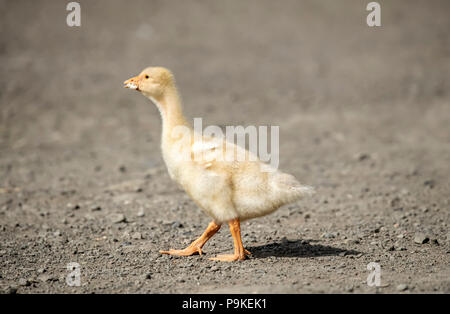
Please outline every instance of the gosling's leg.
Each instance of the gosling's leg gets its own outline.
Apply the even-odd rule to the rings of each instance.
[[[242,242],[240,230],[240,223],[239,219],[234,219],[230,221],[229,220],[229,225],[231,233],[233,237],[234,245],[234,254],[223,255],[219,255],[213,258],[210,258],[210,260],[219,261],[230,261],[243,260],[245,259],[247,255],[251,255],[251,253],[245,249],[244,248]]]
[[[216,224],[213,220],[208,226],[204,233],[196,240],[193,242],[186,248],[182,250],[177,250],[171,249],[168,251],[160,251],[161,254],[166,254],[180,256],[189,256],[197,253],[202,256],[202,248],[205,243],[220,229],[221,225]]]

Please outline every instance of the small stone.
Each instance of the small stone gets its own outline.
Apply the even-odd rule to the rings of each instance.
[[[408,189],[403,188],[400,192],[401,195],[409,195],[410,193]]]
[[[132,238],[136,240],[141,240],[143,238],[141,233],[140,232],[136,232],[132,234]]]
[[[336,237],[336,233],[334,232],[327,232],[329,233],[324,233],[322,234],[322,238],[325,238],[329,239],[334,238]]]
[[[38,276],[37,279],[43,282],[46,282],[50,280],[50,275],[44,274],[42,274]]]
[[[123,214],[119,214],[115,213],[117,214],[111,214],[110,217],[111,222],[114,224],[125,222],[126,222],[126,218]]]
[[[428,237],[423,233],[416,233],[415,237],[414,238],[414,242],[418,244],[424,244],[428,242],[429,242],[429,237]]]
[[[144,217],[145,216],[145,212],[144,209],[140,209],[137,214],[137,217]]]
[[[357,159],[359,161],[363,161],[369,159],[370,159],[371,156],[367,153],[366,153],[360,152],[362,153],[359,153],[355,155],[355,159]]]
[[[101,211],[101,207],[99,206],[95,206],[91,208],[91,210],[92,212],[97,211]]]
[[[347,239],[343,242],[346,244],[360,244],[360,243],[359,239],[351,238]]]
[[[182,223],[181,223],[177,221],[176,221],[172,223],[172,228],[181,228],[183,227]]]
[[[424,181],[424,185],[430,188],[430,189],[434,188],[435,184],[436,184],[435,180],[429,179],[431,180],[428,180]]]
[[[216,266],[213,266],[209,269],[212,271],[217,271],[220,269]]]
[[[396,288],[397,291],[404,291],[408,289],[408,286],[405,284],[399,284]]]
[[[144,279],[148,280],[152,278],[152,273],[148,272],[150,273],[146,273],[143,277],[144,277]]]
[[[30,286],[31,284],[32,283],[28,280],[24,278],[20,278],[18,284],[21,286]]]
[[[393,198],[390,202],[391,207],[395,207],[393,208],[399,207],[399,206],[401,202],[401,201],[400,197],[396,196],[398,197]]]

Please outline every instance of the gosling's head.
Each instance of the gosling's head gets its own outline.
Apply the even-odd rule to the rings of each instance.
[[[172,73],[168,69],[161,67],[148,67],[141,72],[138,76],[133,77],[129,79],[124,82],[124,87],[132,89],[139,91],[143,94],[148,97],[157,99],[163,96],[167,89],[174,85],[174,81]]]

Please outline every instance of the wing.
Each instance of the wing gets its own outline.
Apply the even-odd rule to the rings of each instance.
[[[224,143],[223,139],[219,138],[207,137],[203,137],[199,140],[192,143],[191,150],[193,159],[196,163],[200,165],[206,169],[210,168],[214,162],[223,160],[223,151]]]

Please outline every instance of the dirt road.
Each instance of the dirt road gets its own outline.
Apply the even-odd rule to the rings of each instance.
[[[449,1],[381,1],[382,27],[368,28],[364,1],[114,1],[81,1],[81,27],[67,27],[65,1],[1,1],[0,58],[2,67],[0,85],[0,291],[6,293],[193,293],[228,292],[450,293],[450,79]],[[154,105],[138,94],[122,88],[122,82],[149,65],[162,65],[174,71],[188,117],[202,117],[205,125],[280,125],[280,169],[317,188],[315,197],[284,207],[269,216],[243,223],[243,241],[254,257],[244,262],[224,263],[208,261],[209,257],[232,250],[232,238],[225,227],[204,248],[206,255],[180,258],[159,255],[159,249],[183,248],[205,229],[210,219],[170,180],[160,155],[160,117]],[[380,264],[381,287],[367,286],[368,263]],[[68,263],[80,264],[80,287],[67,285]]]

